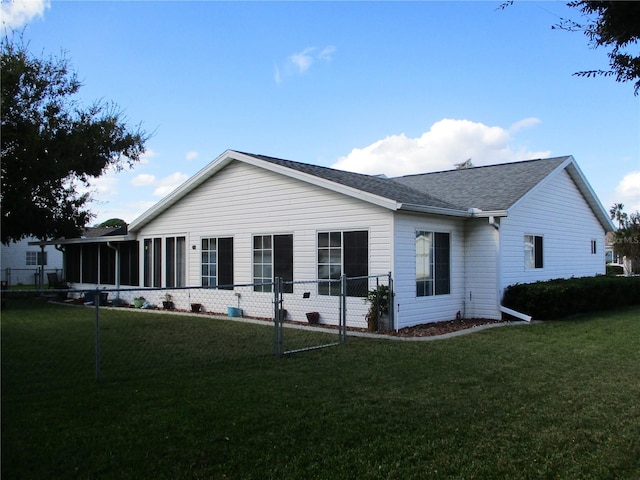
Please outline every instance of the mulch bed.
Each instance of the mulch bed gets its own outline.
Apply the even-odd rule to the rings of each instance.
[[[477,327],[483,325],[500,323],[504,320],[496,320],[476,318],[466,319],[444,321],[427,323],[401,329],[398,331],[378,332],[401,337],[424,337],[441,335]]]

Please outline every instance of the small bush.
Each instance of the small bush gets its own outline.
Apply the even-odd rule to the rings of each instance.
[[[503,298],[503,306],[531,315],[534,319],[542,320],[561,319],[577,314],[613,309],[625,306],[640,304],[640,277],[628,277],[599,276],[565,279],[558,279],[528,284],[515,284],[506,288]]]

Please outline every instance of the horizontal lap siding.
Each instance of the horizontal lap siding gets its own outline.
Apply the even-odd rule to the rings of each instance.
[[[465,249],[465,264],[466,268],[465,283],[466,287],[465,300],[465,318],[501,318],[498,309],[498,296],[497,292],[498,286],[497,274],[498,254],[498,232],[488,222],[487,218],[467,220],[465,231],[466,244]]]
[[[566,171],[562,171],[530,194],[525,200],[510,211],[508,217],[502,220],[501,235],[502,267],[502,288],[515,283],[527,283],[555,278],[591,276],[605,272],[604,248],[604,230]],[[526,269],[524,262],[524,238],[527,234],[543,236],[544,266],[540,269]],[[596,255],[591,254],[591,240],[597,240]]]
[[[200,285],[200,240],[204,237],[234,237],[234,283],[252,283],[252,236],[258,234],[294,234],[294,281],[316,279],[316,233],[322,230],[369,230],[370,274],[385,273],[391,270],[390,244],[389,240],[392,220],[392,213],[380,207],[291,178],[240,162],[232,162],[143,228],[138,238],[170,235],[184,233],[187,237],[188,285]]]
[[[464,230],[462,220],[446,217],[420,215],[398,214],[396,218],[395,229],[395,248],[396,254],[395,261],[396,269],[394,273],[395,302],[397,327],[401,328],[423,323],[454,319],[457,312],[463,310],[464,290]],[[450,232],[451,277],[451,293],[447,295],[441,295],[426,297],[416,297],[415,236],[416,230],[444,232]]]

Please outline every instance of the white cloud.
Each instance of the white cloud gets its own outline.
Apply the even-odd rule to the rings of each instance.
[[[106,196],[117,195],[118,193],[117,187],[119,180],[113,176],[108,174],[103,176],[95,178],[91,182],[95,192],[102,197]]]
[[[625,207],[625,211],[628,213],[640,211],[640,171],[633,171],[625,175],[616,188],[616,193],[617,197],[616,203],[623,203]]]
[[[142,164],[148,164],[152,158],[154,158],[157,154],[154,150],[150,149],[148,149],[141,155],[139,163]]]
[[[2,19],[2,27],[6,30],[14,30],[24,25],[34,18],[43,16],[46,9],[50,9],[50,0],[10,0],[8,1],[2,0],[0,7],[0,16]]]
[[[199,155],[200,154],[196,151],[190,151],[185,154],[185,160],[190,161],[196,159]]]
[[[296,67],[299,73],[303,73],[309,69],[315,59],[310,55],[315,49],[315,47],[309,47],[299,53],[294,54],[289,57],[289,61]]]
[[[131,184],[135,186],[147,186],[154,185],[156,182],[156,178],[154,175],[148,174],[140,174],[136,176],[131,180]]]
[[[332,167],[349,171],[372,174],[384,174],[394,176],[452,169],[457,164],[471,158],[473,164],[477,166],[489,164],[510,162],[534,158],[541,158],[550,156],[550,151],[530,151],[523,147],[514,147],[511,130],[496,126],[489,126],[468,120],[443,119],[433,124],[429,130],[416,138],[407,137],[404,133],[389,136],[363,148],[355,148],[346,156],[339,159]],[[536,124],[532,119],[526,119],[513,125],[530,126]]]
[[[189,178],[187,175],[180,172],[176,172],[162,179],[157,182],[157,188],[154,190],[153,195],[162,197],[172,192],[176,188],[183,183]]]
[[[320,49],[314,46],[308,47],[297,53],[290,55],[286,60],[282,68],[274,62],[274,81],[279,84],[287,77],[294,75],[300,75],[306,73],[317,61],[328,62],[332,61],[336,46],[330,45]]]
[[[332,45],[325,47],[318,55],[318,59],[320,60],[327,61],[331,61],[332,59],[332,54],[336,51],[336,47]]]
[[[510,126],[509,131],[511,133],[515,133],[523,129],[535,126],[541,123],[541,120],[535,117],[529,117],[516,122]]]

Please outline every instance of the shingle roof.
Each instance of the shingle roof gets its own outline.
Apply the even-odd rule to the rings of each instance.
[[[518,162],[431,173],[393,178],[392,181],[432,195],[463,209],[476,208],[487,211],[506,210],[570,157],[566,156],[553,158],[522,161]]]
[[[405,204],[465,211],[471,208],[478,208],[485,211],[506,210],[570,157],[531,160],[511,163],[390,178],[386,178],[343,171],[335,169],[259,155],[244,153],[249,156],[386,198]]]
[[[435,196],[426,191],[421,191],[399,182],[395,182],[387,178],[350,172],[314,165],[260,155],[238,152],[252,157],[324,179],[339,184],[406,204],[420,205],[446,209],[457,209],[454,205]]]

